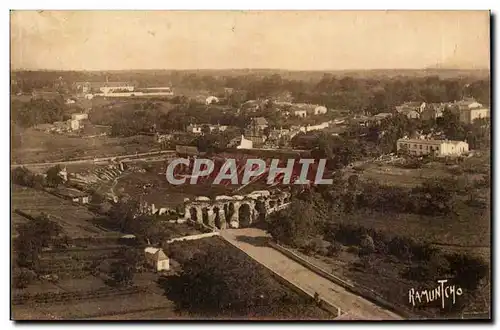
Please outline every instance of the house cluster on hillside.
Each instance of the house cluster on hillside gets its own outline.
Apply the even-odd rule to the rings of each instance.
[[[186,130],[188,133],[197,134],[202,134],[204,129],[204,127],[209,129],[211,133],[215,133],[222,132],[226,131],[228,127],[227,125],[222,125],[216,124],[218,125],[208,124],[192,124],[187,126]]]
[[[77,114],[72,114],[71,118],[66,121],[58,121],[53,123],[49,123],[41,124],[34,126],[35,129],[41,131],[49,133],[62,133],[73,132],[78,131],[83,128],[88,120],[88,114],[84,113],[75,113]]]
[[[359,125],[364,127],[380,123],[382,120],[391,117],[392,115],[391,113],[387,113],[383,112],[372,116],[360,115],[356,115],[350,119],[351,122]]]
[[[448,109],[459,116],[461,122],[468,124],[473,123],[475,119],[484,118],[490,118],[490,109],[477,102],[474,99],[468,98],[466,99],[454,102],[440,103],[411,102],[407,102],[396,107],[396,111],[406,116],[411,119],[416,119],[429,120],[436,119],[443,116],[444,109]]]
[[[305,118],[311,115],[318,115],[325,114],[329,111],[328,110],[325,106],[309,104],[301,103],[297,103],[299,104],[291,104],[291,106],[289,110],[288,111],[295,116],[303,118]]]
[[[310,116],[326,114],[328,110],[325,106],[312,104],[300,103],[293,103],[289,101],[282,101],[270,99],[265,99],[263,100],[249,100],[242,104],[240,110],[247,111],[255,111],[262,110],[268,107],[273,107],[277,110],[281,112],[285,116],[294,116],[298,117],[303,118]]]
[[[334,121],[332,120],[312,125],[294,125],[288,128],[269,128],[269,125],[267,121],[264,117],[257,117],[252,119],[252,121],[249,126],[245,129],[244,134],[240,137],[233,139],[230,146],[247,149],[264,147],[267,148],[276,148],[288,146],[292,138],[301,133],[307,133],[315,131],[323,131],[329,134],[337,136],[345,132],[346,128],[343,124],[345,120],[340,120]]]

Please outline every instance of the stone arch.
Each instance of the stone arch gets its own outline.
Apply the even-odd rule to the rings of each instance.
[[[191,218],[191,220],[196,222],[198,218],[197,211],[197,209],[195,207],[191,207],[189,210]]]
[[[265,202],[262,200],[257,200],[255,204],[256,217],[257,221],[263,222],[264,221],[265,221],[267,211]]]
[[[220,214],[220,208],[217,206],[216,205],[213,209],[214,214],[215,212],[215,217],[214,224],[216,228],[221,229],[222,229],[222,222]]]
[[[224,211],[226,220],[227,219],[231,219],[231,218],[235,212],[235,207],[234,203],[230,202],[230,203],[224,205]]]
[[[238,211],[238,215],[240,227],[246,227],[250,226],[252,213],[250,205],[247,203],[242,203]]]
[[[208,208],[207,207],[203,207],[202,210],[202,220],[203,224],[207,225],[207,226],[211,225],[209,223]]]

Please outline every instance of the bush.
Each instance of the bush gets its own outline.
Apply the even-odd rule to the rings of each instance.
[[[373,263],[375,259],[373,255],[371,254],[363,254],[359,256],[360,265],[361,267],[368,270],[373,268]]]
[[[328,248],[327,255],[331,257],[338,256],[338,255],[342,250],[342,244],[336,241],[334,241]]]
[[[315,238],[311,240],[310,240],[303,249],[306,254],[313,253],[313,254],[326,255],[328,254],[328,249],[329,243],[325,241],[320,238]]]
[[[449,273],[450,271],[450,264],[447,258],[443,254],[439,253],[435,253],[430,256],[428,264],[429,265],[432,276],[435,277],[441,276]]]
[[[361,239],[360,244],[361,250],[367,253],[370,253],[375,251],[375,245],[372,237],[368,235],[363,235]]]
[[[110,274],[109,274],[112,281],[109,282],[109,284],[119,286],[126,286],[131,284],[134,276],[133,268],[134,270],[136,266],[132,266],[123,262],[115,262],[111,265]]]
[[[453,175],[458,175],[456,176],[463,174],[463,170],[459,167],[450,167],[449,169],[448,167],[448,172]]]
[[[406,261],[411,255],[411,246],[407,239],[395,236],[388,244],[388,249],[389,253],[397,257]]]
[[[375,244],[374,242],[375,248],[375,252],[379,253],[383,255],[387,255],[388,253],[388,249],[387,245],[383,240],[379,239],[380,240],[375,240]]]
[[[36,275],[35,274],[34,272],[28,269],[22,268],[21,268],[17,271],[16,271],[13,277],[13,281],[16,288],[23,289],[27,287],[34,279]]]
[[[347,252],[352,253],[358,255],[360,250],[361,249],[357,246],[350,246],[347,248]]]
[[[414,260],[426,262],[430,261],[437,253],[438,250],[430,245],[431,244],[424,243],[426,244],[409,243],[412,245],[410,247]]]
[[[454,275],[456,283],[463,288],[472,291],[476,289],[482,279],[487,275],[489,270],[489,266],[481,259],[473,257],[463,254],[453,254],[446,257],[449,263],[450,267],[450,273]]]
[[[419,265],[412,265],[401,275],[410,280],[423,281],[427,281],[430,279],[445,278],[444,274],[445,275],[449,273],[449,263],[446,257],[439,253],[434,253],[429,258],[428,262],[423,263]]]

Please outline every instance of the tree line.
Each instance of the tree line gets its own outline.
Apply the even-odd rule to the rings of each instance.
[[[28,92],[38,88],[54,88],[62,85],[71,90],[71,81],[105,81],[106,76],[112,81],[126,81],[139,86],[158,86],[171,85],[177,87],[223,93],[225,87],[246,91],[246,99],[275,96],[289,92],[296,102],[306,102],[325,105],[330,108],[341,108],[356,111],[381,112],[405,101],[423,101],[429,103],[454,101],[470,95],[486,105],[490,104],[490,79],[463,75],[450,78],[442,78],[437,74],[420,77],[410,76],[368,75],[362,76],[325,73],[321,76],[316,73],[310,73],[309,77],[319,77],[306,79],[307,75],[264,72],[243,72],[237,76],[221,73],[179,71],[169,72],[142,72],[138,75],[125,72],[101,73],[97,74],[77,72],[26,72],[16,72],[13,79],[17,83],[12,85],[12,90]]]

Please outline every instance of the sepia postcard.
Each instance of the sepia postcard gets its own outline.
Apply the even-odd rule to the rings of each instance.
[[[319,320],[324,321],[491,320],[491,170],[490,11],[103,11],[11,10],[10,15],[10,158],[11,320]]]

